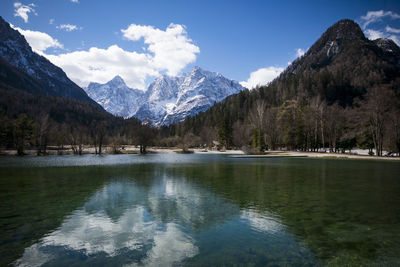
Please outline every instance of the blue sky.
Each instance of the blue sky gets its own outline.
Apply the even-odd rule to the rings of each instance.
[[[220,72],[225,76],[240,81],[248,81],[248,87],[257,83],[265,83],[276,75],[300,54],[312,45],[326,29],[340,19],[347,18],[352,19],[360,23],[368,37],[391,37],[398,42],[400,33],[400,1],[275,1],[198,1],[192,0],[182,1],[160,1],[148,0],[144,1],[48,0],[21,0],[17,1],[4,0],[0,1],[0,15],[20,30],[36,50],[64,69],[69,76],[80,85],[84,86],[90,81],[105,82],[117,74],[121,75],[127,82],[129,86],[145,89],[147,84],[158,75],[163,74],[176,75],[188,71],[196,65],[208,70]]]

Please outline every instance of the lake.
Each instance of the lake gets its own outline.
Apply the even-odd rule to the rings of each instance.
[[[20,266],[71,266],[76,265],[99,266],[188,266],[235,265],[268,266],[369,265],[400,265],[400,163],[388,161],[297,158],[231,158],[225,155],[203,155],[156,154],[147,156],[133,155],[18,157],[0,157],[0,265],[14,264]]]

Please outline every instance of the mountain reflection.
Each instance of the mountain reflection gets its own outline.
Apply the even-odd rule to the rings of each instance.
[[[243,215],[238,207],[213,194],[186,181],[182,178],[173,178],[165,175],[159,179],[154,179],[151,185],[137,183],[133,180],[124,180],[111,182],[90,197],[82,207],[76,210],[64,220],[60,227],[43,237],[39,242],[25,249],[23,256],[17,261],[17,265],[25,266],[40,265],[56,259],[58,262],[63,259],[67,262],[68,258],[80,255],[86,257],[98,256],[107,257],[124,257],[132,260],[124,263],[144,265],[148,266],[161,264],[165,266],[172,265],[197,254],[199,250],[192,235],[197,231]],[[261,224],[258,220],[255,224]]]
[[[7,186],[12,197],[3,197],[3,241],[2,248],[13,246],[16,252],[8,257],[18,266],[37,266],[41,265],[62,266],[80,265],[93,266],[156,265],[160,266],[191,265],[203,266],[226,265],[285,266],[300,265],[307,266],[324,265],[341,266],[347,263],[398,265],[397,257],[399,249],[398,205],[400,201],[399,195],[398,164],[376,162],[300,159],[240,160],[223,157],[206,159],[200,155],[187,156],[183,162],[180,155],[140,157],[140,163],[136,162],[138,157],[131,158],[135,163],[130,165],[76,168],[43,168],[11,171],[2,175],[9,178]]]

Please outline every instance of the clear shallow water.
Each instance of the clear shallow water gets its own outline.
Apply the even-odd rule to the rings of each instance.
[[[93,265],[113,266],[238,265],[280,266],[286,265],[312,266],[317,265],[400,264],[400,164],[396,162],[322,159],[277,158],[263,159],[235,159],[217,155],[132,155],[27,157],[23,158],[9,157],[0,159],[0,265],[13,264],[24,266],[54,266]]]

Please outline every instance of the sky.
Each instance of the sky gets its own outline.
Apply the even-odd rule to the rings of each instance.
[[[117,75],[121,76],[130,87],[145,90],[150,82],[160,75],[165,74],[175,76],[189,71],[195,66],[211,71],[220,73],[226,77],[238,81],[247,88],[268,83],[282,71],[297,57],[302,55],[322,34],[327,28],[339,20],[347,18],[358,22],[366,36],[371,39],[383,37],[392,39],[400,46],[400,1],[322,1],[310,1],[202,0],[144,0],[140,1],[134,0],[0,0],[0,15],[24,35],[34,51],[46,57],[53,63],[62,68],[73,81],[83,87],[87,86],[89,82],[105,83]]]

